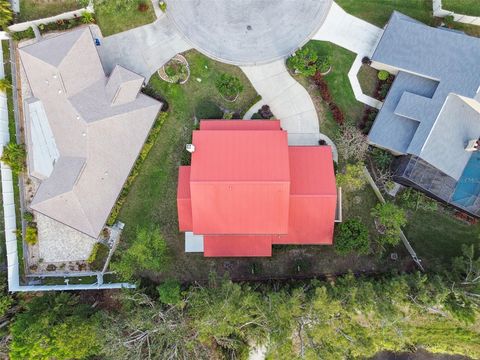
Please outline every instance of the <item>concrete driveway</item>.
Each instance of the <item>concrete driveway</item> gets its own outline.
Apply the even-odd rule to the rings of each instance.
[[[166,13],[179,30],[194,47],[208,56],[221,61],[237,65],[250,65],[267,63],[288,56],[312,37],[322,24],[332,4],[332,0],[168,0]]]
[[[97,48],[101,58],[105,71],[109,74],[117,63],[143,76],[148,80],[152,74],[176,54],[190,49],[191,47],[176,30],[170,21],[167,17],[162,17],[153,23],[104,38],[102,38],[101,33],[98,27],[91,27],[97,38],[101,38],[101,45]]]
[[[288,141],[290,145],[318,145],[318,141],[322,139],[326,140],[332,147],[334,159],[338,159],[337,151],[333,142],[325,135],[320,133],[318,116],[312,100],[306,89],[290,76],[285,65],[285,61],[283,59],[268,64],[255,66],[243,66],[241,68],[257,91],[262,96],[262,100],[253,106],[246,114],[245,118],[249,118],[258,108],[264,104],[268,104],[276,117],[280,119],[282,128],[288,132]]]

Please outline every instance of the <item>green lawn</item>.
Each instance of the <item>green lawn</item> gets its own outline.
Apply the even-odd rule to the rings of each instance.
[[[78,0],[20,0],[20,12],[18,22],[20,22],[48,17],[56,15],[65,12],[70,11],[84,7],[84,3],[82,6],[82,1]]]
[[[336,2],[346,11],[351,14],[367,21],[382,28],[387,23],[391,15],[394,10],[401,12],[411,17],[428,24],[432,24],[432,0],[348,0],[337,0]]]
[[[443,9],[452,11],[459,14],[463,14],[473,16],[480,16],[480,4],[479,0],[442,0],[442,5]]]
[[[103,36],[107,36],[151,23],[156,19],[151,2],[144,0],[102,0],[104,1],[95,0],[94,2],[96,21],[102,32]],[[138,5],[142,3],[148,5],[148,9],[145,11],[140,11]]]
[[[395,10],[432,26],[437,26],[441,24],[442,20],[438,18],[433,18],[432,5],[432,0],[341,0],[336,1],[345,11],[382,28],[388,21],[393,11]],[[480,26],[470,25],[458,23],[453,23],[453,28],[474,36],[480,36]],[[454,3],[464,8],[472,9],[472,4],[479,4],[478,0],[450,0],[451,3]],[[480,5],[477,5],[475,11],[480,11]]]
[[[433,270],[449,264],[452,258],[461,255],[461,244],[479,244],[480,224],[474,225],[469,225],[454,218],[451,214],[447,213],[442,210],[431,212],[423,210],[408,213],[408,223],[405,229],[405,234],[420,258],[424,260],[427,268]]]
[[[378,82],[378,71],[370,66],[366,65],[362,65],[357,75],[363,93],[370,96],[374,97],[376,90]]]

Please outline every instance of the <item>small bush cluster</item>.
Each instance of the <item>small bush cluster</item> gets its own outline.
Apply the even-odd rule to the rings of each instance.
[[[22,31],[16,32],[12,32],[11,35],[12,39],[18,41],[20,41],[26,39],[31,39],[35,38],[35,35],[33,30],[30,26],[28,29]]]
[[[287,61],[287,67],[297,73],[307,77],[313,76],[317,71],[317,66],[318,56],[315,51],[308,47],[303,47],[295,52],[295,54],[289,57]]]
[[[154,144],[157,137],[164,123],[168,117],[168,113],[164,112],[161,112],[158,117],[134,165],[126,181],[118,198],[116,203],[112,209],[107,221],[107,225],[112,226],[115,222],[119,212],[121,208],[125,201],[130,189],[133,182],[139,173],[140,168]]]
[[[139,2],[138,7],[138,11],[143,12],[144,12],[148,11],[149,7],[147,3],[143,1],[141,2]]]
[[[414,211],[419,210],[432,211],[436,211],[438,208],[438,204],[434,199],[429,198],[419,191],[412,188],[407,188],[400,194],[399,198],[399,202],[401,206]]]
[[[387,202],[383,204],[378,204],[371,210],[371,214],[376,220],[381,228],[379,231],[382,235],[380,238],[381,245],[397,245],[400,239],[401,228],[406,225],[407,221],[405,211],[391,202]]]
[[[217,78],[215,82],[215,86],[222,96],[228,100],[234,100],[243,90],[243,86],[240,80],[236,77],[227,73],[223,73]]]
[[[381,70],[380,72],[379,70],[377,77],[378,75],[378,79],[382,81],[386,81],[389,77],[390,76],[389,72],[385,70]]]
[[[160,301],[164,304],[169,305],[176,305],[180,303],[182,299],[180,285],[177,281],[173,280],[167,280],[162,284],[157,287],[158,292]]]
[[[384,150],[379,148],[374,148],[372,152],[371,153],[371,157],[376,167],[382,170],[386,170],[389,169],[391,164],[393,160],[393,155],[387,151]]]
[[[274,116],[269,106],[270,105],[263,105],[258,111],[258,113],[262,119],[270,119],[274,117]]]
[[[25,234],[25,241],[30,245],[35,245],[38,241],[38,232],[36,227],[30,225],[26,227]]]
[[[344,170],[338,173],[336,177],[337,185],[343,188],[347,191],[352,191],[352,192],[361,190],[366,184],[366,180],[364,172],[364,164],[361,162],[353,164],[347,164]]]
[[[345,255],[354,252],[361,254],[368,254],[370,247],[370,241],[367,227],[359,220],[355,219],[349,219],[337,226],[335,232],[334,249],[338,254]]]
[[[13,173],[18,174],[25,170],[26,162],[26,151],[24,145],[15,143],[16,142],[10,142],[4,147],[2,155],[0,159],[6,164],[10,167]]]
[[[321,98],[327,103],[335,121],[340,125],[343,125],[345,121],[344,115],[340,108],[334,103],[328,87],[328,85],[319,71],[317,71],[313,77],[313,81],[318,88],[320,93]]]
[[[46,24],[40,24],[38,27],[41,33],[42,34],[43,34],[54,31],[63,31],[71,29],[80,25],[84,24],[83,19],[83,17],[77,17],[67,20],[58,20],[55,22],[50,23]]]

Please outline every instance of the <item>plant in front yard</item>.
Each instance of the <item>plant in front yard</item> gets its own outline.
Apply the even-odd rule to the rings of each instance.
[[[368,149],[368,143],[366,137],[360,130],[353,126],[348,125],[341,128],[339,135],[336,140],[336,143],[339,154],[345,161],[359,162],[364,160],[366,156]]]
[[[25,241],[30,245],[34,245],[37,243],[38,239],[38,232],[36,227],[31,226],[27,226],[25,232]]]
[[[352,191],[350,192],[361,190],[366,184],[366,180],[364,172],[364,164],[361,162],[353,164],[347,164],[344,170],[338,173],[336,177],[337,185],[343,188],[347,191]]]
[[[390,76],[389,72],[385,70],[381,70],[380,72],[379,70],[377,77],[378,75],[378,79],[382,81],[386,81]]]
[[[389,169],[390,165],[393,160],[393,155],[387,151],[379,148],[374,148],[372,152],[371,153],[371,157],[376,167],[383,170]]]
[[[241,82],[238,78],[234,76],[229,74],[224,73],[219,76],[215,82],[215,85],[220,94],[228,100],[234,100],[243,90],[243,86]]]
[[[274,117],[274,116],[269,106],[270,105],[263,105],[258,111],[258,113],[262,119],[270,119]]]
[[[157,287],[158,295],[159,293],[159,298],[161,302],[167,305],[176,305],[180,303],[182,299],[180,284],[175,280],[167,280],[162,284]]]
[[[165,13],[167,8],[167,5],[165,1],[159,1],[159,7],[161,11]]]
[[[401,206],[406,208],[410,210],[416,211],[420,209],[422,210],[435,212],[438,208],[438,202],[428,197],[419,191],[412,188],[408,188],[403,191],[398,198]]]
[[[370,242],[368,228],[360,220],[354,219],[350,219],[340,224],[335,228],[334,248],[337,253],[343,255],[353,252],[360,254],[368,254],[370,247]]]
[[[332,60],[330,56],[324,56],[319,58],[317,62],[317,70],[324,74],[330,70],[332,62]]]
[[[14,142],[10,142],[4,147],[2,157],[1,155],[1,160],[11,167],[12,171],[17,175],[25,169],[26,159],[26,154],[25,147],[22,145]]]
[[[5,28],[9,25],[13,18],[13,15],[10,3],[8,0],[0,0],[0,28],[4,29]]]
[[[5,78],[1,79],[0,80],[0,92],[5,92],[10,89],[11,89],[11,84],[9,80]]]
[[[82,13],[81,20],[82,18],[82,23],[86,24],[90,24],[95,22],[95,20],[93,14],[87,11],[85,11]]]
[[[376,220],[377,228],[382,235],[379,239],[379,242],[383,245],[387,244],[392,245],[397,245],[400,239],[401,228],[407,224],[407,220],[405,211],[391,202],[387,202],[383,204],[377,204],[371,211],[371,216]]]
[[[153,229],[138,229],[135,240],[128,249],[121,253],[120,258],[111,265],[112,269],[117,272],[126,279],[131,279],[137,273],[144,271],[161,272],[167,269],[170,260],[170,256],[167,244],[159,229],[155,228]]]
[[[287,66],[296,73],[300,74],[307,77],[313,76],[317,71],[317,67],[318,55],[315,51],[308,47],[303,47],[295,52],[295,54],[289,57],[287,61]]]

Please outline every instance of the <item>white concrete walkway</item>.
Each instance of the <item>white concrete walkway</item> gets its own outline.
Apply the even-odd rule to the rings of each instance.
[[[46,24],[58,21],[59,20],[66,20],[71,19],[75,17],[81,17],[84,12],[89,12],[94,13],[93,5],[90,5],[85,8],[80,9],[67,12],[54,16],[46,18],[29,21],[21,23],[13,24],[7,28],[12,32],[16,32],[23,31],[34,25]]]
[[[91,27],[95,36],[101,39],[101,44],[97,49],[99,53],[106,72],[109,73],[117,63],[143,76],[147,79],[169,60],[178,53],[183,52],[191,48],[191,47],[176,30],[165,15],[151,24],[136,28],[127,31],[103,38],[98,27],[94,26]]]
[[[316,110],[312,100],[306,89],[291,77],[285,65],[284,60],[279,60],[269,64],[254,66],[245,66],[241,68],[257,91],[262,96],[262,100],[256,104],[245,114],[245,118],[256,112],[261,105],[268,104],[276,117],[280,119],[282,128],[288,132],[288,140],[290,145],[318,145],[319,139],[325,139],[332,147],[334,159],[338,159],[337,151],[333,142],[327,137],[320,133],[319,122]]]
[[[382,104],[381,102],[369,96],[363,94],[357,76],[358,71],[361,65],[361,61],[364,56],[371,57],[383,33],[383,30],[367,22],[349,14],[342,9],[338,4],[334,3],[324,23],[319,30],[313,37],[314,40],[328,41],[340,46],[357,54],[357,56],[348,75],[354,93],[357,100],[370,106],[377,108],[381,108]]]
[[[442,8],[442,0],[433,0],[432,5],[433,3],[433,12],[434,16],[439,17],[454,16],[454,21],[472,25],[480,26],[480,17],[476,16],[472,16],[465,14],[458,14],[448,10]],[[480,7],[480,2],[479,5]]]

